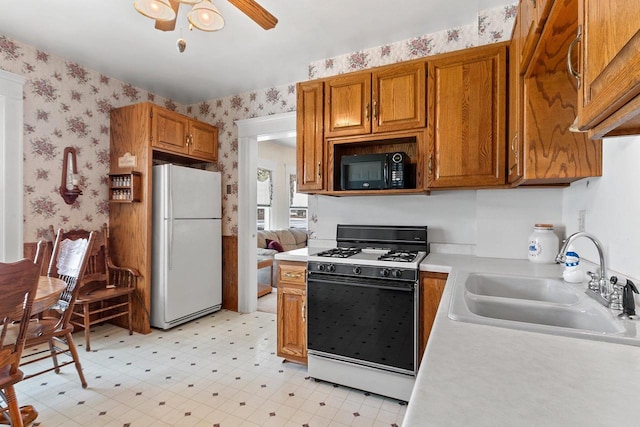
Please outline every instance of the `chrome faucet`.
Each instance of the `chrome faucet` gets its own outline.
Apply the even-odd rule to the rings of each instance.
[[[566,261],[566,252],[569,245],[575,240],[580,237],[585,237],[592,241],[598,250],[600,266],[600,273],[599,277],[593,273],[589,273],[590,279],[587,294],[593,297],[605,306],[609,306],[612,301],[610,297],[611,293],[609,282],[607,278],[607,273],[603,247],[602,243],[593,235],[587,232],[581,231],[573,234],[563,241],[563,244],[556,258],[556,262],[563,263]]]

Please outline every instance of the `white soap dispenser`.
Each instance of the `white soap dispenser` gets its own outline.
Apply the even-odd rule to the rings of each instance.
[[[565,267],[563,273],[563,278],[566,282],[575,283],[580,283],[585,280],[585,276],[583,271],[579,264],[580,264],[580,258],[578,254],[570,247],[565,254],[566,258],[565,263]]]

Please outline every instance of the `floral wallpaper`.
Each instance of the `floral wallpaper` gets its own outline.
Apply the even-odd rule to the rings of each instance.
[[[381,66],[481,45],[503,41],[510,39],[514,21],[517,11],[517,3],[510,5],[478,12],[478,19],[476,24],[444,30],[439,32],[423,35],[406,40],[375,47],[360,51],[312,62],[309,66],[309,78],[313,79],[326,77],[374,67]]]
[[[185,106],[20,42],[0,34],[0,69],[23,76],[27,79],[24,90],[24,241],[29,242],[45,236],[49,225],[56,227],[97,229],[108,220],[108,200],[107,177],[109,165],[109,111],[113,108],[145,101],[149,101],[216,126],[219,130],[219,161],[215,168],[222,172],[223,188],[231,185],[231,194],[223,194],[223,235],[237,235],[238,187],[238,144],[236,120],[295,111],[295,83],[262,89]],[[516,4],[479,12],[477,24],[443,31],[314,62],[309,65],[309,78],[314,79],[509,39],[517,8]],[[71,205],[65,204],[58,192],[62,163],[62,154],[66,146],[76,147],[80,187],[84,193]]]
[[[199,120],[215,125],[219,131],[219,149],[217,169],[222,173],[223,188],[231,184],[231,194],[223,193],[222,213],[223,217],[223,235],[238,235],[238,133],[234,121],[294,111],[296,106],[295,83],[292,84],[264,89],[195,104],[186,107],[186,114]]]

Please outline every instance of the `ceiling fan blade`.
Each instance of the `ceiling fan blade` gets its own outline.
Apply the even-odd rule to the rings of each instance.
[[[274,28],[278,22],[278,19],[253,0],[227,0],[264,29],[267,30]]]
[[[175,28],[177,18],[178,10],[180,4],[179,0],[169,0],[172,8],[176,14],[176,18],[170,21],[156,21],[155,28],[159,30],[166,31],[173,31]]]

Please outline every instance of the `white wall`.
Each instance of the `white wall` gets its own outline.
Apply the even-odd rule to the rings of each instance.
[[[309,245],[330,246],[335,237],[336,225],[340,223],[351,224],[428,225],[428,241],[432,244],[451,244],[467,246],[468,250],[463,252],[485,257],[526,258],[528,238],[535,223],[546,222],[557,225],[562,233],[562,190],[557,188],[545,189],[525,189],[508,190],[448,191],[433,191],[431,195],[335,197],[325,196],[312,196],[309,200],[311,219],[312,241]],[[443,245],[437,245],[442,250],[459,252],[461,248],[454,248]]]
[[[264,167],[273,170],[273,195],[272,214],[271,229],[284,229],[288,228],[289,190],[289,183],[287,173],[287,167],[295,169],[296,161],[296,149],[267,141],[260,141],[258,144],[258,167]]]
[[[578,231],[578,216],[580,210],[585,210],[585,231],[592,233],[603,243],[608,268],[619,274],[633,278],[640,279],[640,173],[638,166],[640,159],[640,136],[608,138],[603,141],[603,176],[599,178],[584,179],[573,184],[563,192],[563,218],[568,234]],[[581,257],[597,263],[598,257],[594,245],[584,238],[576,242],[576,248]]]

